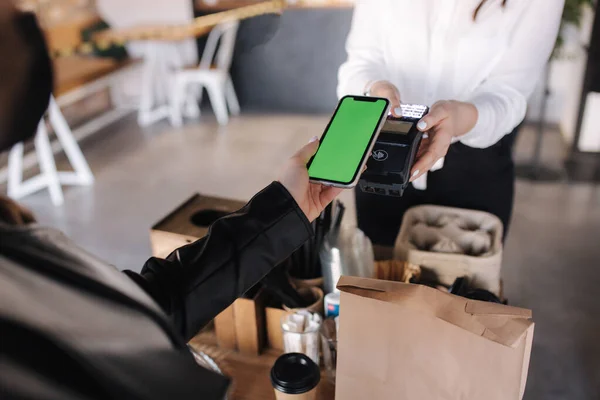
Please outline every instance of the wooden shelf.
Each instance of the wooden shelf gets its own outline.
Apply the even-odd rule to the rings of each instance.
[[[220,0],[213,4],[212,2],[206,3],[205,0],[195,0],[195,10],[203,12],[211,12],[220,11],[242,7],[263,2],[265,0]],[[298,0],[293,4],[288,4],[287,8],[292,9],[320,9],[343,8],[352,8],[354,4],[353,0]]]
[[[82,14],[68,20],[53,24],[53,25],[44,27],[44,31],[47,39],[49,48],[53,50],[74,47],[81,43],[81,31],[101,21],[100,16],[93,14]]]
[[[54,60],[55,81],[54,86],[54,95],[58,97],[76,88],[83,86],[110,74],[116,71],[130,66],[137,63],[141,63],[141,60],[136,60],[130,59],[123,61],[117,61],[109,58],[73,56],[63,57]]]
[[[212,27],[196,27],[191,24],[182,26],[148,25],[142,25],[118,29],[109,29],[98,33],[94,35],[93,39],[100,42],[103,41],[119,43],[123,42],[144,40],[161,41],[168,41],[173,42],[196,38],[206,35],[211,31]]]

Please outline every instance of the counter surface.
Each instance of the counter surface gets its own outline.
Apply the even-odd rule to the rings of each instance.
[[[198,351],[202,351],[213,358],[226,375],[232,377],[232,388],[230,400],[266,400],[275,399],[269,376],[271,367],[281,352],[270,349],[266,349],[260,356],[247,356],[230,350],[217,348],[216,339],[213,332],[207,331],[200,334],[190,341],[190,345]],[[317,400],[333,400],[335,396],[335,387],[327,378],[323,370],[317,394]]]

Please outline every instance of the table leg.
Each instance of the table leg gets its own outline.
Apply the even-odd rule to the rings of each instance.
[[[160,104],[159,97],[159,91],[156,86],[164,83],[165,76],[164,72],[166,69],[165,65],[168,61],[164,58],[160,43],[150,42],[146,42],[146,48],[145,61],[143,69],[140,105],[138,113],[138,124],[143,127],[168,117],[169,111],[167,104]]]

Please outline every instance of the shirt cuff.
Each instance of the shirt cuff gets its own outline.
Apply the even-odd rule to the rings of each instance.
[[[495,144],[490,142],[490,137],[494,128],[493,125],[493,112],[488,100],[483,96],[478,96],[469,102],[474,105],[478,114],[476,124],[470,131],[463,135],[458,137],[457,140],[470,147],[479,148],[485,148]]]

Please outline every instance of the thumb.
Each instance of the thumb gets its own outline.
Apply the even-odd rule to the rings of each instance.
[[[299,150],[293,157],[300,160],[304,164],[308,163],[311,157],[315,154],[318,149],[319,145],[319,140],[317,136],[310,139],[309,143]]]
[[[373,96],[387,98],[390,102],[390,110],[393,116],[398,118],[402,116],[401,103],[401,97],[400,92],[397,87],[388,81],[377,81],[371,85],[371,92]]]
[[[401,102],[401,96],[399,91],[395,86],[391,85],[390,90],[391,88],[391,93],[388,98],[389,98],[390,102],[390,109],[392,113],[393,116],[398,118],[402,117]]]
[[[441,103],[435,103],[431,108],[428,114],[424,117],[418,122],[417,127],[420,131],[425,132],[430,130],[440,124],[444,119],[448,117],[448,113],[445,106]]]
[[[402,117],[402,113],[400,97],[399,93],[397,93],[397,95],[391,97],[390,100],[390,109],[394,117],[398,118]]]

